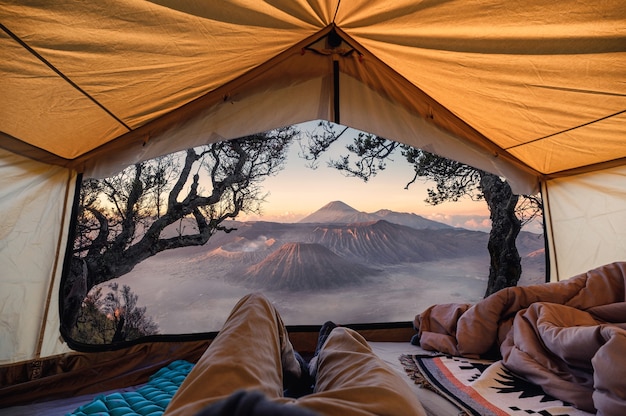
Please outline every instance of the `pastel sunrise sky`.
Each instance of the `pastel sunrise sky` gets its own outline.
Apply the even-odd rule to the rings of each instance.
[[[340,141],[335,143],[319,163],[316,169],[309,168],[307,161],[300,157],[301,149],[297,142],[292,145],[285,167],[279,174],[263,181],[263,189],[269,193],[263,206],[261,215],[239,215],[238,220],[257,220],[283,222],[295,222],[333,201],[341,201],[360,211],[369,212],[385,209],[401,212],[409,212],[454,226],[475,230],[489,231],[490,225],[488,208],[484,202],[475,202],[467,198],[457,202],[451,202],[436,206],[426,205],[427,189],[434,184],[418,181],[411,185],[408,190],[404,187],[412,177],[412,168],[400,154],[394,155],[385,170],[366,182],[353,177],[347,177],[340,172],[326,165],[329,160],[343,154],[349,154],[345,147],[358,134],[356,130],[351,130]],[[299,125],[301,130],[310,129],[318,123],[313,122]],[[539,227],[528,231],[541,232]]]

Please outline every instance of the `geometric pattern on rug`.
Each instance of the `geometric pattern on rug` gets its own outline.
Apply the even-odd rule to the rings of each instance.
[[[477,360],[445,355],[436,356],[428,355],[401,355],[400,360],[409,376],[420,386],[432,390],[447,399],[460,409],[461,414],[480,416],[496,415],[501,416],[517,415],[532,416],[590,416],[594,414],[577,409],[571,405],[546,394],[540,386],[529,382],[511,372],[499,361]]]

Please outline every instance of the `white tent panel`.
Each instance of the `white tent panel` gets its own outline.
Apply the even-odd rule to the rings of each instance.
[[[40,334],[43,320],[52,320],[56,327],[54,346],[47,342],[45,355],[62,350],[58,337],[58,289],[52,292],[50,285],[52,279],[59,280],[66,240],[69,211],[66,198],[73,193],[75,176],[66,169],[36,162],[0,149],[0,210],[2,217],[0,224],[0,324],[0,363],[15,362],[40,356]],[[47,316],[47,310],[52,311],[57,317]]]
[[[324,88],[325,78],[318,78],[286,86],[280,89],[264,90],[246,97],[236,95],[205,109],[191,120],[178,123],[167,130],[134,145],[121,147],[117,153],[115,159],[95,158],[85,171],[85,177],[105,177],[115,173],[134,163],[177,151],[223,140],[232,139],[312,120],[329,118],[328,98],[329,88]],[[266,111],[273,107],[277,111]]]
[[[596,267],[616,261],[626,261],[626,167],[622,166],[603,171],[553,180],[547,183],[547,191],[544,190],[548,220],[549,233],[552,247],[557,247],[557,250],[551,249],[552,263],[551,280],[562,280]]]
[[[92,159],[95,164],[85,171],[86,176],[104,177],[120,170],[133,163],[171,152],[226,139],[230,139],[310,120],[335,118],[333,110],[329,105],[331,90],[328,77],[322,77],[288,85],[281,89],[264,90],[247,97],[235,95],[227,100],[205,109],[193,119],[176,125],[166,131],[132,147],[121,148],[114,159],[100,158]],[[529,194],[536,190],[536,181],[534,177],[499,158],[486,153],[483,149],[475,148],[397,104],[393,103],[354,78],[341,73],[339,84],[341,100],[340,122],[360,130],[405,143],[505,176],[517,192]],[[270,107],[281,111],[266,111]],[[172,143],[179,143],[174,149]]]
[[[350,77],[341,76],[341,123],[352,127],[412,146],[506,177],[514,191],[520,194],[531,194],[537,192],[537,182],[533,176],[497,157],[467,143],[432,124],[414,113],[410,113],[400,105],[393,103]]]

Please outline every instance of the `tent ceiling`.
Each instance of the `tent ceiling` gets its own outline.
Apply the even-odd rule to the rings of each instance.
[[[304,117],[337,119],[336,70],[456,138],[537,176],[561,175],[626,162],[626,11],[621,1],[594,2],[480,1],[382,1],[294,0],[221,2],[137,1],[0,1],[0,49],[4,58],[0,63],[0,146],[37,159],[80,169],[118,149],[137,145],[154,137],[166,137],[169,130],[215,111],[222,111],[231,99],[245,100],[256,95],[267,96],[318,80],[314,85],[327,90]],[[340,48],[313,52],[309,47],[335,29],[344,41]],[[179,137],[168,146],[173,151],[195,143]],[[268,119],[281,109],[265,108]],[[294,120],[285,115],[285,124]],[[290,101],[285,107],[300,105]]]

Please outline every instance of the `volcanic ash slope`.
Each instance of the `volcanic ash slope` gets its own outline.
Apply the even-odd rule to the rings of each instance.
[[[258,264],[246,268],[240,277],[247,286],[264,289],[297,291],[304,290],[323,290],[354,285],[362,283],[366,277],[380,273],[380,271],[342,258],[320,244],[299,242],[285,244]]]

